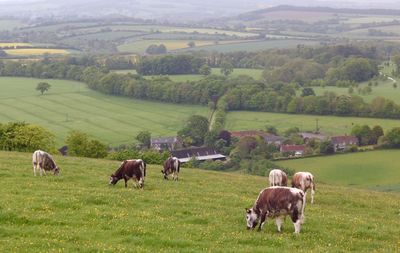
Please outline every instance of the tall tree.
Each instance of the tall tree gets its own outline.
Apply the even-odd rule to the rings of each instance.
[[[206,117],[198,115],[194,115],[189,118],[184,127],[184,128],[179,131],[178,134],[184,141],[186,145],[192,145],[199,146],[203,144],[204,143],[204,139],[208,131],[209,125],[208,119]],[[190,141],[191,139],[191,143],[187,143],[189,139]]]
[[[136,137],[136,139],[140,142],[142,146],[146,148],[150,148],[151,140],[151,133],[148,131],[141,131]]]

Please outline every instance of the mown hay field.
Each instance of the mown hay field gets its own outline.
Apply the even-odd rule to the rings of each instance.
[[[21,49],[9,49],[3,50],[8,54],[14,56],[34,56],[47,54],[54,55],[64,55],[69,54],[69,51],[64,49],[56,49],[38,48],[25,48]]]
[[[84,83],[62,80],[51,80],[24,78],[0,77],[0,122],[4,123],[12,121],[24,121],[40,125],[48,129],[56,135],[56,141],[58,145],[63,145],[68,132],[74,129],[83,131],[104,142],[111,145],[117,145],[135,142],[135,137],[140,131],[148,130],[155,136],[175,135],[178,130],[182,128],[184,123],[191,115],[196,114],[207,116],[208,112],[207,107],[187,105],[181,105],[161,103],[104,95],[88,89]],[[42,96],[35,89],[38,83],[43,81],[48,82],[51,86],[50,90]]]
[[[117,167],[119,162],[113,161],[64,157],[54,156],[62,170],[58,178],[51,175],[33,177],[30,153],[0,152],[0,174],[2,185],[0,189],[0,252],[190,252],[290,252],[294,250],[298,252],[398,252],[400,248],[399,194],[368,191],[320,183],[317,178],[317,193],[314,205],[306,204],[306,220],[299,235],[295,235],[290,219],[286,219],[282,233],[277,232],[273,221],[268,221],[262,232],[247,231],[244,216],[244,208],[253,204],[260,190],[267,185],[267,179],[263,177],[205,171],[183,168],[178,182],[164,181],[160,172],[160,166],[149,165],[144,190],[133,189],[132,184],[126,189],[121,182],[115,186],[108,186],[108,177]]]

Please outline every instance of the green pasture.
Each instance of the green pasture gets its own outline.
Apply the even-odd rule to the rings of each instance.
[[[3,31],[8,30],[8,31],[12,30],[16,28],[22,27],[24,24],[24,22],[20,20],[14,19],[0,19],[0,31]]]
[[[247,75],[252,77],[256,79],[261,79],[263,71],[263,70],[259,69],[239,68],[235,68],[231,74],[233,76]],[[205,77],[203,75],[191,74],[184,74],[182,75],[168,75],[169,78],[173,81],[178,82],[193,81],[197,81]],[[133,70],[116,70],[112,72],[114,72],[124,74],[130,73],[135,74],[137,74],[136,70],[132,69]],[[212,74],[218,75],[222,75],[220,71],[220,68],[212,68]],[[158,76],[145,76],[145,78],[151,78],[156,77]]]
[[[214,172],[183,168],[180,173],[178,182],[163,180],[160,170],[160,166],[148,165],[144,190],[133,189],[131,180],[126,190],[121,182],[114,186],[108,186],[108,176],[118,168],[119,162],[93,159],[85,159],[54,156],[61,169],[61,174],[57,177],[49,174],[43,177],[33,176],[30,153],[0,152],[0,174],[2,185],[0,189],[1,202],[0,209],[0,252],[290,252],[294,249],[298,252],[398,252],[400,247],[399,229],[400,225],[400,199],[398,193],[384,193],[326,184],[321,182],[317,175],[317,191],[314,205],[307,204],[305,211],[305,222],[299,235],[295,235],[293,225],[288,217],[285,222],[281,234],[276,231],[275,222],[269,220],[261,232],[245,230],[244,208],[252,206],[258,195],[259,191],[267,185],[267,178],[237,174]]]
[[[208,108],[199,106],[168,104],[103,95],[97,92],[88,89],[85,84],[77,82],[61,80],[46,80],[23,78],[17,78],[1,77],[0,82],[0,122],[4,123],[12,121],[24,121],[41,125],[53,132],[56,136],[57,145],[62,145],[68,132],[74,129],[86,132],[92,136],[103,141],[108,144],[115,145],[134,142],[135,137],[140,131],[147,130],[154,136],[174,135],[181,128],[188,117],[194,114],[208,115]],[[51,86],[49,92],[42,95],[35,90],[37,83],[43,81],[48,82]]]
[[[400,167],[397,165],[400,164],[400,150],[386,150],[384,151],[374,151],[330,156],[282,161],[276,163],[282,166],[291,168],[297,171],[308,171],[314,174],[318,182],[347,186],[372,189],[382,191],[393,191],[400,192]]]
[[[192,48],[184,50],[201,50],[212,51],[225,52],[246,51],[256,51],[272,49],[294,48],[301,44],[302,45],[311,46],[318,45],[318,41],[307,40],[291,39],[280,40],[279,38],[275,40],[267,40],[259,41],[241,42],[226,44],[221,44],[206,46]]]
[[[367,102],[371,102],[374,98],[378,97],[384,97],[389,99],[395,102],[400,104],[400,87],[394,88],[393,85],[394,81],[390,80],[385,81],[378,81],[378,86],[372,85],[372,91],[370,94],[364,95],[358,93],[357,88],[353,88],[354,90],[353,95],[357,95],[363,98],[363,100]],[[339,95],[348,95],[348,88],[339,87],[333,86],[327,86],[323,87],[312,87],[316,95],[323,95],[325,92],[330,91],[334,92]],[[369,82],[364,82],[359,84],[359,88],[363,88],[367,86]]]
[[[366,124],[370,126],[380,125],[386,131],[394,127],[400,127],[400,120],[390,119],[365,118],[357,117],[343,117],[331,116],[309,115],[289,114],[262,112],[236,111],[227,113],[227,117],[225,127],[230,130],[246,130],[265,129],[265,125],[271,125],[276,127],[280,133],[291,127],[297,127],[302,131],[314,131],[316,127],[316,119],[318,119],[319,128],[322,133],[332,135],[341,135],[350,134],[351,130],[354,125],[362,125]]]

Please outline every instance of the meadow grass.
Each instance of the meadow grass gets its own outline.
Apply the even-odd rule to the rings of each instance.
[[[73,158],[54,156],[61,169],[61,175],[57,177],[50,175],[34,178],[31,165],[31,154],[23,153],[0,152],[0,175],[2,183],[0,190],[1,201],[0,212],[0,252],[293,252],[398,252],[400,245],[399,231],[400,223],[400,201],[399,194],[377,192],[336,186],[320,183],[317,176],[317,192],[314,205],[307,204],[305,213],[306,219],[300,234],[295,236],[293,225],[288,217],[284,223],[282,233],[277,233],[274,222],[268,221],[261,232],[247,231],[245,227],[244,208],[252,206],[260,190],[267,185],[267,179],[263,177],[205,171],[183,168],[178,182],[164,181],[160,172],[160,166],[149,165],[144,190],[132,189],[132,180],[126,190],[121,181],[115,186],[108,186],[108,176],[118,167],[119,162],[102,160]]]
[[[122,44],[117,47],[120,52],[142,53],[145,53],[147,48],[151,45],[154,44],[158,45],[163,44],[165,45],[168,51],[173,51],[178,49],[189,48],[188,44],[190,40],[139,40],[134,42],[123,44]],[[211,41],[193,40],[197,46],[213,45],[215,41]]]
[[[265,129],[266,125],[276,127],[280,133],[291,127],[297,127],[302,131],[314,131],[316,127],[316,120],[317,118],[320,131],[325,134],[330,134],[341,135],[350,134],[351,130],[354,125],[362,125],[366,124],[372,127],[379,124],[385,131],[395,127],[400,127],[400,121],[395,119],[379,119],[373,118],[351,117],[326,116],[316,115],[287,114],[279,113],[259,112],[239,111],[228,112],[225,127],[230,130],[246,130]]]
[[[74,129],[83,131],[108,144],[115,145],[135,142],[135,136],[141,131],[150,130],[153,136],[175,135],[177,131],[181,129],[186,119],[194,114],[207,115],[208,111],[207,107],[161,103],[104,95],[88,89],[85,84],[77,82],[61,80],[50,80],[23,78],[1,77],[0,82],[0,122],[4,123],[12,121],[24,121],[40,125],[48,129],[56,135],[57,145],[63,145],[67,133]],[[48,82],[51,86],[50,90],[42,96],[35,90],[37,83],[43,81]]]
[[[49,54],[54,55],[56,54],[60,55],[64,55],[69,54],[69,51],[64,49],[56,49],[38,48],[25,48],[21,49],[8,49],[4,50],[7,54],[12,55],[17,55],[21,56],[28,55],[26,56],[40,55]]]
[[[400,192],[400,169],[398,165],[400,162],[400,150],[386,150],[384,151],[374,151],[346,154],[331,156],[281,161],[276,163],[282,166],[291,168],[297,171],[311,171],[317,179],[321,182],[339,185],[357,187],[385,191],[395,191]]]

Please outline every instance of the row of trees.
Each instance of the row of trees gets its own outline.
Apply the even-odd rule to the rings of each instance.
[[[136,68],[137,72],[142,75],[163,75],[186,74],[198,74],[201,67],[205,64],[205,60],[201,58],[195,57],[191,55],[166,55],[168,56],[156,57],[145,57],[141,59]]]

